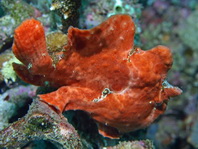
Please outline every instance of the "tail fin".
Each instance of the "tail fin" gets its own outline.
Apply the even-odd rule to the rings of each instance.
[[[30,19],[25,21],[15,30],[14,38],[13,51],[13,52],[18,59],[30,70],[32,74],[38,74],[36,75],[42,74],[44,73],[46,69],[52,68],[52,60],[47,51],[45,35],[44,29],[41,23],[38,21],[34,19]]]

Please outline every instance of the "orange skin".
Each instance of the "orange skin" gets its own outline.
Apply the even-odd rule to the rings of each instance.
[[[58,112],[70,110],[84,110],[97,122],[100,133],[104,136],[111,138],[118,138],[120,134],[136,130],[147,126],[153,122],[158,116],[164,113],[169,97],[181,94],[181,90],[176,87],[162,85],[168,71],[172,65],[172,56],[170,50],[164,46],[158,46],[148,51],[144,51],[139,48],[135,49],[133,43],[135,30],[135,26],[130,16],[126,15],[115,15],[110,18],[95,28],[88,30],[80,30],[76,28],[70,27],[67,34],[68,42],[62,54],[63,55],[54,67],[52,59],[49,55],[46,46],[45,35],[43,27],[40,22],[33,19],[27,20],[20,25],[15,31],[14,40],[13,51],[15,55],[23,64],[13,64],[15,70],[21,79],[27,82],[35,85],[44,86],[46,82],[51,86],[59,87],[58,90],[47,94],[39,95],[40,100],[56,108]]]

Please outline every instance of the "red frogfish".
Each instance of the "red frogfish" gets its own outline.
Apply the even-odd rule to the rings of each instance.
[[[30,19],[23,22],[15,31],[14,37],[13,52],[18,59],[23,63],[21,64],[13,64],[14,69],[21,79],[28,83],[40,86],[47,84],[58,89],[50,93],[39,95],[40,100],[53,107],[58,112],[63,112],[69,110],[82,110],[88,113],[94,119],[98,126],[99,133],[106,137],[113,138],[118,138],[121,134],[146,127],[150,124],[160,115],[164,113],[170,97],[180,95],[182,91],[180,89],[169,84],[165,80],[168,71],[171,67],[173,62],[171,52],[169,48],[160,45],[146,51],[144,51],[139,48],[134,48],[134,42],[135,26],[132,18],[128,15],[114,15],[99,25],[89,30],[82,30],[72,27],[68,28],[67,43],[62,51],[55,53],[61,55],[58,61],[55,64],[47,49],[44,28],[40,22],[34,19]]]

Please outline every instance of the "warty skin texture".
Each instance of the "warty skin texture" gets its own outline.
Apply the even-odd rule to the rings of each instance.
[[[158,46],[148,51],[144,51],[139,48],[134,48],[133,41],[134,40],[135,26],[130,16],[126,15],[116,15],[111,17],[100,25],[90,30],[81,30],[76,28],[70,27],[67,35],[68,41],[64,51],[57,53],[61,55],[60,60],[54,65],[52,60],[47,51],[43,26],[38,21],[31,19],[24,22],[15,30],[13,50],[15,56],[25,65],[13,64],[15,70],[21,79],[29,83],[42,86],[48,81],[48,85],[60,88],[52,93],[39,95],[40,100],[56,108],[57,112],[61,112],[69,110],[81,110],[85,111],[97,122],[100,133],[104,136],[112,138],[118,138],[120,134],[136,130],[147,126],[155,120],[159,115],[163,114],[166,108],[169,97],[175,96],[181,94],[181,90],[176,87],[162,85],[168,71],[172,65],[172,57],[170,49],[164,46]]]

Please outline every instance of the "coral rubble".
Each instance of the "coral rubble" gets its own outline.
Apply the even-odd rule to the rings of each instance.
[[[0,51],[2,51],[6,49],[6,48],[10,46],[11,47],[13,39],[13,32],[16,27],[24,20],[30,17],[33,17],[34,15],[34,8],[26,3],[20,0],[16,1],[10,0],[1,0],[0,3],[0,4],[5,12],[6,12],[4,16],[0,18]]]
[[[28,85],[30,86],[19,86],[8,90],[2,94],[0,94],[0,130],[1,130],[10,124],[8,123],[12,121],[11,119],[16,116],[19,112],[19,111],[22,107],[24,111],[24,107],[28,105],[34,96],[36,96],[36,86]]]
[[[61,114],[58,114],[52,110],[49,106],[37,100],[36,99],[32,105],[31,104],[30,110],[29,110],[27,115],[0,132],[0,148],[15,148],[22,147],[31,141],[41,139],[45,140],[50,141],[55,144],[58,148],[65,148],[78,149],[82,148],[82,144],[81,143],[78,135],[74,128],[73,128]]]
[[[117,145],[113,147],[107,147],[107,149],[154,149],[154,147],[151,141],[147,140],[142,140],[138,141],[131,141],[125,142],[127,141],[121,142]]]
[[[50,8],[50,10],[56,10],[61,17],[62,19],[62,26],[63,24],[62,30],[63,32],[67,32],[67,30],[71,25],[76,27],[78,26],[79,14],[78,8],[79,8],[81,4],[81,0],[52,0],[52,4]]]

